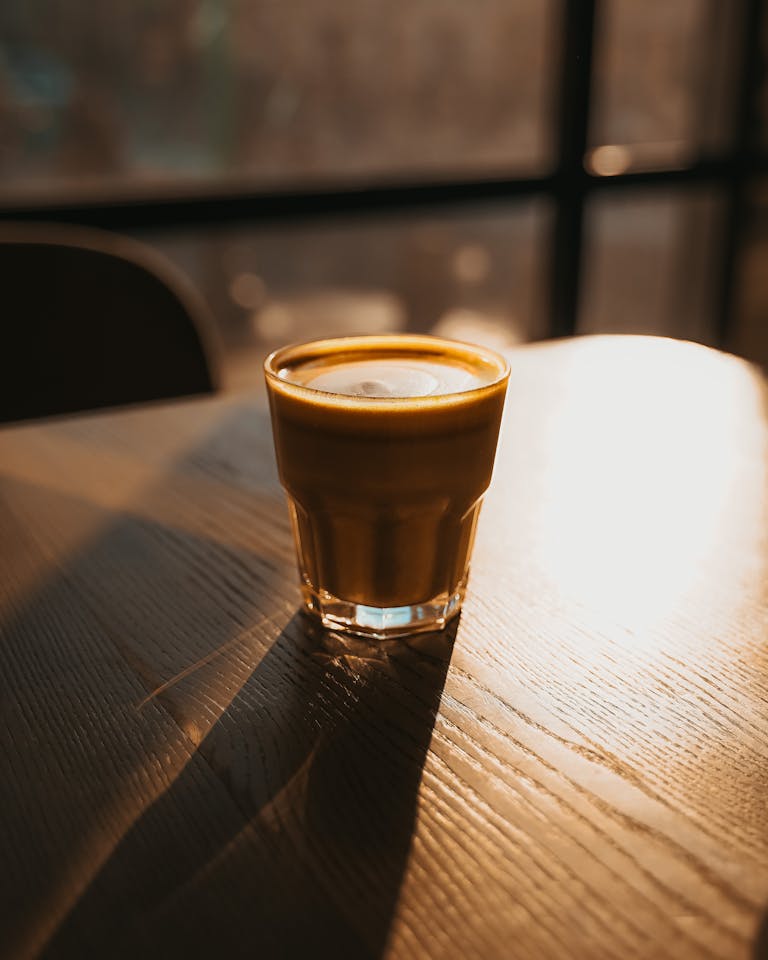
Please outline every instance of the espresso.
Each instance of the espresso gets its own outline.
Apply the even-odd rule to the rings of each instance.
[[[508,373],[504,360],[489,351],[424,336],[348,338],[286,348],[269,358],[266,368],[278,466],[293,518],[303,584],[309,593],[372,607],[399,608],[462,592],[481,499],[490,481]]]

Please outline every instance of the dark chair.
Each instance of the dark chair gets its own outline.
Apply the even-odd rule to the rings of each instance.
[[[11,421],[210,392],[217,386],[211,358],[216,356],[215,336],[204,304],[185,281],[165,260],[135,241],[99,231],[55,226],[1,225],[0,238],[0,421]]]

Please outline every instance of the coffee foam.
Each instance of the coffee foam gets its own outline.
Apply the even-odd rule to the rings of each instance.
[[[281,378],[302,386],[323,392],[355,397],[388,398],[415,398],[463,392],[482,386],[488,382],[488,377],[459,363],[434,361],[415,357],[392,357],[373,360],[354,360],[316,366],[311,366],[283,369],[280,374]]]

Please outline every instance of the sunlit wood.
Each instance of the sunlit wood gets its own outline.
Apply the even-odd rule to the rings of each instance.
[[[450,634],[380,645],[311,632],[301,618],[291,536],[276,472],[263,393],[175,404],[0,430],[0,863],[0,956],[194,956],[450,958],[763,958],[756,939],[768,906],[768,442],[765,382],[748,364],[699,346],[658,339],[605,337],[516,349],[494,483],[484,505],[465,610]]]

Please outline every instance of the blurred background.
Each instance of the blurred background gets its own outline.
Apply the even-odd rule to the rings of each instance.
[[[263,352],[287,341],[347,333],[413,330],[503,345],[574,333],[615,332],[662,334],[719,345],[768,366],[768,91],[765,68],[768,22],[760,0],[420,0],[400,5],[392,0],[118,0],[98,5],[82,0],[5,0],[0,7],[0,218],[93,225],[140,239],[174,261],[209,302],[224,345],[224,384],[233,389],[256,382]]]

